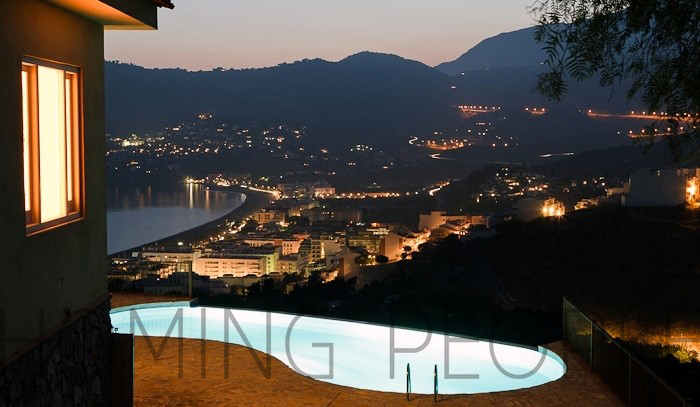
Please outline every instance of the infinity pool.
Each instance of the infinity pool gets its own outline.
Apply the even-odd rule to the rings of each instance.
[[[174,326],[169,336],[227,342],[250,347],[275,357],[299,373],[322,381],[361,389],[400,393],[406,391],[406,366],[410,363],[412,392],[418,394],[433,394],[434,366],[438,367],[439,394],[469,394],[513,390],[537,386],[559,379],[567,369],[557,354],[543,348],[533,349],[472,339],[398,328],[392,329],[387,326],[295,315],[245,310],[202,307],[191,308],[187,305],[150,304],[152,305],[114,309],[111,314],[112,325],[121,333],[133,333],[139,336],[166,336],[170,326]],[[449,357],[449,374],[453,377],[446,378],[446,361]],[[207,354],[207,358],[224,357],[220,355]],[[226,325],[228,325],[228,340],[226,340]],[[261,366],[267,366],[263,358]]]

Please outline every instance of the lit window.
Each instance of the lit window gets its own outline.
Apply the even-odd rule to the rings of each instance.
[[[24,180],[24,195],[27,232],[32,233],[80,218],[81,214],[81,149],[79,87],[79,72],[77,68],[27,58],[22,66],[23,140]]]

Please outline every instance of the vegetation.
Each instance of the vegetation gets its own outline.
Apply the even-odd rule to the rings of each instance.
[[[436,265],[433,269],[424,267],[424,260],[415,264],[415,269],[403,268],[393,281],[376,282],[357,288],[355,278],[346,281],[340,278],[324,284],[319,273],[312,274],[306,283],[296,285],[289,294],[284,294],[286,283],[275,283],[270,279],[250,287],[247,296],[228,296],[202,297],[199,304],[289,312],[297,314],[323,316],[450,333],[535,346],[558,340],[561,330],[561,312],[544,312],[516,307],[505,309],[485,295],[474,272],[462,270],[465,265],[453,263],[454,257],[448,256],[441,260],[436,259]],[[430,248],[439,256],[443,249]]]
[[[671,128],[669,145],[676,159],[683,161],[700,157],[700,134],[696,129],[698,117],[694,115],[700,111],[700,34],[697,29],[700,24],[700,3],[695,0],[664,0],[642,1],[620,0],[538,0],[531,10],[540,21],[534,38],[544,47],[548,57],[545,63],[549,71],[539,75],[538,90],[551,99],[558,100],[569,90],[569,80],[582,81],[597,77],[601,85],[611,87],[613,91],[626,86],[628,99],[639,95],[649,111],[670,113],[665,127]],[[665,131],[655,132],[656,125],[651,125],[649,142]],[[690,121],[684,120],[684,114],[689,112],[693,115]]]
[[[686,349],[670,346],[649,345],[648,335],[661,338],[677,321],[691,327],[700,327],[700,308],[696,294],[700,281],[700,252],[696,250],[700,242],[700,214],[679,208],[661,209],[606,208],[572,213],[561,219],[540,219],[529,223],[514,221],[502,225],[494,238],[465,241],[453,236],[438,242],[423,244],[412,260],[398,263],[396,275],[386,280],[357,288],[355,279],[347,281],[340,279],[325,284],[315,273],[305,285],[291,280],[275,285],[272,280],[251,288],[249,297],[235,296],[203,298],[202,303],[334,317],[425,329],[516,343],[540,345],[561,339],[561,303],[564,295],[612,333],[634,344],[631,351],[689,397],[698,383],[696,355]],[[297,284],[290,294],[284,295],[286,283]]]
[[[640,342],[638,341],[628,341],[623,344],[630,350],[644,363],[653,371],[661,374],[666,381],[672,385],[684,396],[692,400],[700,400],[700,363],[697,352],[693,351],[681,346],[665,344]]]

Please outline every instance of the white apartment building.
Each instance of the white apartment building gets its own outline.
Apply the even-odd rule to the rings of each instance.
[[[307,264],[307,260],[306,256],[298,253],[287,255],[279,258],[277,266],[277,271],[283,274],[286,273],[296,273],[303,272],[305,269]]]
[[[438,211],[433,211],[429,214],[419,214],[419,230],[432,230],[442,225],[452,221],[463,221],[469,223],[471,222],[471,215],[447,215],[446,212]]]
[[[300,247],[299,253],[307,256],[308,263],[313,263],[326,257],[324,244],[322,240],[318,237],[310,237],[305,240]]]
[[[283,211],[273,210],[264,210],[253,213],[252,218],[259,224],[264,224],[275,221],[285,221],[285,214]]]
[[[629,193],[624,199],[624,206],[635,207],[665,207],[681,205],[685,204],[687,200],[687,177],[685,170],[667,169],[654,170],[646,169],[640,169],[630,176],[629,183]]]
[[[312,192],[313,196],[317,197],[322,196],[334,196],[336,191],[334,187],[326,186],[315,186],[312,188]]]
[[[195,260],[195,262],[199,275],[206,276],[213,278],[219,278],[225,276],[242,277],[250,274],[254,274],[260,276],[267,274],[267,263],[264,256],[246,257],[242,256],[230,255],[226,257],[201,257]]]
[[[254,247],[259,247],[267,245],[271,245],[277,247],[281,247],[282,251],[281,255],[285,256],[299,252],[299,249],[303,239],[284,238],[286,239],[279,238],[257,237],[249,237],[242,241],[247,244]]]
[[[195,260],[201,256],[201,250],[187,250],[167,249],[160,250],[156,248],[146,248],[141,254],[142,258],[151,262],[174,263],[179,264],[181,263],[186,264],[188,263],[192,265],[192,271],[196,273]],[[186,270],[181,270],[178,267],[178,271],[184,271]]]
[[[391,261],[395,261],[401,259],[401,255],[406,252],[404,248],[410,247],[411,251],[417,251],[420,244],[426,242],[429,235],[428,233],[404,233],[400,234],[392,232],[382,238],[379,252]]]

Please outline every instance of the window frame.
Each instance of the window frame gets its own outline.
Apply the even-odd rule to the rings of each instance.
[[[29,174],[29,210],[26,210],[26,197],[24,197],[26,234],[29,236],[84,219],[84,191],[85,187],[84,170],[84,128],[82,70],[77,66],[26,56],[22,58],[22,125],[23,151],[22,162],[25,167],[25,157],[28,157],[27,170],[23,169],[23,179]],[[64,88],[64,100],[70,94],[70,122],[65,121],[66,149],[65,163],[70,162],[71,174],[66,174],[66,195],[72,189],[72,196],[66,196],[66,215],[41,223],[41,198],[40,165],[41,161],[39,143],[40,139],[39,128],[39,100],[38,69],[41,66],[63,71],[66,85],[70,84],[70,89]],[[28,114],[28,153],[24,154],[24,124],[25,114]],[[25,113],[24,86],[24,73],[27,73],[27,113]],[[64,103],[64,116],[68,118],[68,113]],[[23,180],[23,188],[28,182]]]

